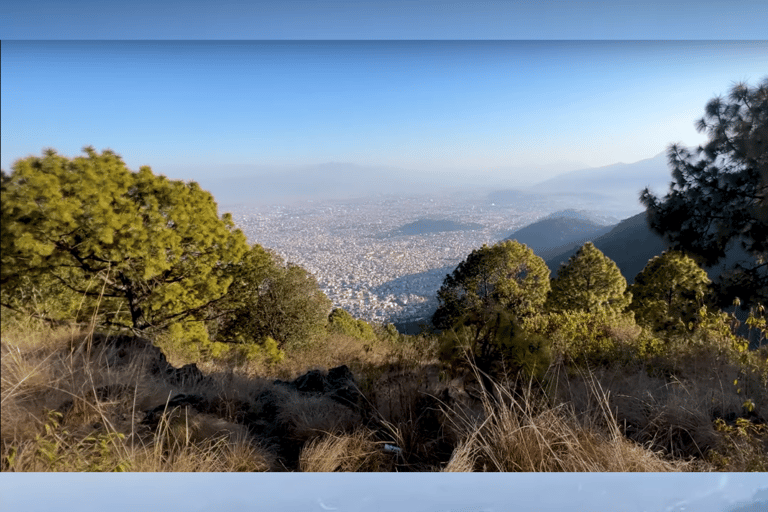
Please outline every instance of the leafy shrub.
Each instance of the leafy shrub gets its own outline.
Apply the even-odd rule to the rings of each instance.
[[[527,377],[542,378],[551,363],[551,354],[549,344],[545,337],[528,332],[511,316],[498,307],[495,311],[485,313],[479,312],[467,313],[450,329],[442,332],[439,339],[438,358],[450,368],[455,370],[468,364],[476,364],[482,371],[491,372],[501,367],[510,369],[514,372],[520,372]]]
[[[228,271],[233,281],[225,298],[208,310],[208,316],[215,319],[211,324],[215,332],[213,339],[230,343],[251,343],[255,340],[274,339],[280,348],[288,344],[301,344],[324,330],[332,303],[320,289],[315,278],[300,266],[290,264],[284,265],[281,258],[257,245],[253,245],[240,262],[230,266]]]
[[[283,360],[285,355],[275,340],[270,337],[249,341],[233,342],[228,343],[210,340],[205,324],[201,321],[177,322],[169,326],[167,331],[158,337],[160,346],[174,356],[185,361],[196,362],[218,360],[230,361],[236,364],[243,364],[249,361],[262,360],[268,363],[277,363]]]
[[[591,312],[583,310],[555,312],[542,315],[526,320],[526,324],[530,330],[544,336],[551,341],[553,351],[557,354],[563,355],[567,362],[572,362],[578,366],[608,364],[618,356],[622,344],[633,343],[640,333],[635,327],[632,314],[617,314],[604,309]]]
[[[348,336],[364,341],[372,341],[376,339],[376,335],[371,325],[360,319],[355,319],[352,315],[342,308],[336,308],[330,314],[328,318],[328,331],[332,333],[342,334]]]

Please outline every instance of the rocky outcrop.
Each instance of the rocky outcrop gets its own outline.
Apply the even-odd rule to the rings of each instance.
[[[217,416],[245,427],[256,443],[274,453],[283,468],[292,470],[297,468],[301,449],[307,441],[330,432],[351,431],[362,422],[365,415],[361,406],[362,398],[351,372],[347,366],[339,366],[328,371],[312,370],[291,381],[277,380],[257,391],[247,400],[226,399],[220,396],[210,398],[203,394],[179,394],[167,401],[145,412],[143,423],[154,431],[159,427],[161,418],[184,410],[188,413]]]
[[[174,386],[183,386],[206,385],[211,383],[194,364],[188,364],[176,369],[167,360],[165,354],[148,339],[136,336],[126,335],[108,335],[97,333],[82,340],[71,348],[74,353],[89,356],[94,362],[112,369],[124,368],[133,365],[143,366],[151,375],[159,377]]]

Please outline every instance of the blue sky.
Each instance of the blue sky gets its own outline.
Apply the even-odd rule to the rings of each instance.
[[[635,161],[655,156],[675,141],[694,146],[706,139],[693,128],[709,98],[726,93],[734,81],[745,80],[754,85],[768,74],[768,42],[466,41],[80,41],[4,41],[2,45],[2,169],[10,170],[13,161],[51,147],[68,156],[77,156],[85,145],[116,150],[133,170],[144,164],[175,179],[198,179],[243,172],[243,167],[309,165],[334,162],[434,171],[491,173],[506,167],[552,165],[554,170]]]
[[[4,0],[0,9],[0,33],[3,39],[340,39],[562,39],[683,40],[766,39],[765,21],[768,17],[768,4],[763,0],[550,0],[545,2],[494,0],[285,0],[278,1],[234,0],[134,0],[130,2],[106,2],[99,0]]]

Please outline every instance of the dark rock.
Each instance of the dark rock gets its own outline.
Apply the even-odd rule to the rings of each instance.
[[[326,378],[320,370],[311,370],[305,374],[296,378],[293,382],[295,389],[301,392],[312,393],[322,393],[326,391]]]
[[[189,386],[198,385],[204,382],[207,379],[195,364],[188,364],[179,369],[171,367],[170,371],[167,372],[168,380],[172,385],[184,386],[187,385]]]
[[[180,394],[175,396],[166,403],[161,404],[149,411],[145,411],[145,416],[141,423],[148,426],[154,431],[157,427],[163,414],[167,412],[169,413],[177,408],[184,407],[189,407],[198,412],[206,412],[209,408],[209,401],[201,395],[192,395]]]
[[[210,385],[214,382],[202,373],[195,364],[189,364],[177,369],[168,362],[164,353],[148,339],[136,336],[122,334],[118,335],[108,335],[96,333],[89,339],[87,338],[80,343],[79,347],[73,347],[76,352],[89,353],[91,357],[113,369],[124,367],[134,364],[144,366],[151,375],[158,376],[174,386],[193,386]]]
[[[350,407],[359,407],[362,396],[355,382],[353,374],[345,364],[331,369],[326,373],[319,370],[311,370],[291,381],[274,380],[272,384],[304,393],[323,394],[337,402]]]

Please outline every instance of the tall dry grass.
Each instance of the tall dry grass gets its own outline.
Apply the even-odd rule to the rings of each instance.
[[[504,386],[494,381],[491,389],[482,389],[481,394],[484,413],[480,418],[469,416],[459,410],[448,411],[455,427],[463,436],[444,471],[574,472],[589,471],[683,471],[691,469],[691,465],[684,462],[673,462],[628,440],[622,435],[610,406],[608,395],[596,380],[591,380],[590,408],[582,414],[578,414],[572,404],[566,402],[553,405],[548,397],[536,393],[531,382],[527,386]]]
[[[178,391],[150,375],[139,363],[122,369],[104,366],[104,357],[87,347],[93,333],[70,327],[55,328],[31,321],[4,326],[2,333],[2,405],[0,441],[2,471],[264,471],[273,468],[273,456],[252,443],[240,426],[224,424],[220,418],[207,418],[184,411],[170,411],[162,418],[157,433],[150,432],[141,424],[142,412]]]
[[[479,375],[479,371],[459,376],[446,373],[434,356],[434,339],[362,341],[332,334],[313,345],[287,349],[285,362],[273,366],[259,360],[235,367],[217,360],[199,365],[214,381],[205,388],[179,388],[150,374],[140,358],[128,366],[109,366],[104,355],[91,345],[93,328],[51,326],[19,317],[12,323],[3,322],[0,445],[3,471],[270,471],[286,469],[280,454],[256,442],[237,417],[236,404],[256,405],[252,398],[271,386],[271,379],[291,379],[307,371],[348,364],[363,395],[363,410],[357,412],[322,397],[275,391],[272,396],[280,402],[279,421],[292,427],[283,433],[297,446],[296,471],[744,471],[768,469],[768,429],[758,421],[727,419],[744,414],[745,401],[751,401],[756,419],[768,412],[768,390],[761,384],[763,353],[729,355],[720,347],[690,347],[672,357],[583,370],[552,365],[545,386]],[[155,430],[142,423],[145,411],[164,405],[181,391],[218,400],[221,410],[201,413],[190,407],[166,407]]]

